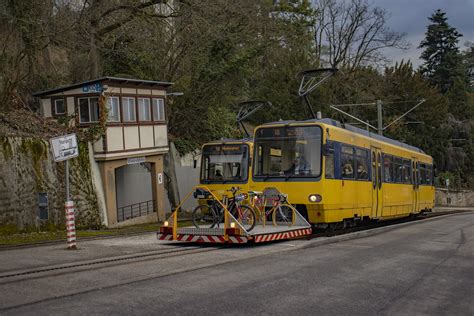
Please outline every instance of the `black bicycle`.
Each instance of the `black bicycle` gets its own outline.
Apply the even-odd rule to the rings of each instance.
[[[207,191],[199,188],[194,193],[194,197],[202,201],[206,201],[206,204],[202,204],[196,207],[193,211],[192,219],[193,223],[196,228],[210,228],[219,227],[220,223],[224,223],[224,209],[220,203]],[[255,212],[248,205],[242,205],[242,203],[246,198],[244,194],[238,194],[241,188],[233,187],[228,191],[232,193],[232,197],[228,199],[227,203],[222,203],[226,206],[230,213],[240,224],[247,232],[253,229],[256,223],[256,219]]]

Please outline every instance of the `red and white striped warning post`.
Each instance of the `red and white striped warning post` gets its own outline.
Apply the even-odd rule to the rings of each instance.
[[[74,202],[72,201],[66,201],[65,203],[66,221],[67,239],[68,249],[77,249],[76,243],[75,222],[75,217]]]

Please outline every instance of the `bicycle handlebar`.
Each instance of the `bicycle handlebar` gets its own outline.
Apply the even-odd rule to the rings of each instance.
[[[238,192],[242,190],[241,189],[240,187],[232,187],[228,190],[226,191],[228,192],[232,192],[233,196],[234,195]]]

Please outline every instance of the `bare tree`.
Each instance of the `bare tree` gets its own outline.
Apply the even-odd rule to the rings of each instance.
[[[379,64],[388,61],[382,53],[383,48],[395,48],[404,49],[408,48],[408,44],[403,40],[404,34],[391,31],[387,26],[387,21],[388,15],[384,9],[377,7],[371,7],[370,3],[366,0],[350,0],[346,1],[328,0],[318,0],[316,4],[319,11],[319,18],[315,26],[315,31],[316,53],[320,62],[328,64],[332,67],[342,67],[352,70],[362,65],[372,63]]]
[[[179,7],[176,1],[158,0],[146,0],[142,1],[136,0],[107,1],[99,0],[85,0],[81,15],[84,16],[80,27],[83,35],[88,41],[90,70],[89,68],[89,76],[93,78],[97,77],[101,74],[100,55],[101,44],[107,36],[131,22],[139,18],[146,19],[154,18],[165,19],[177,16]]]

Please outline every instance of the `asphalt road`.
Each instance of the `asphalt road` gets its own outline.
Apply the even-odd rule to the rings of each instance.
[[[262,246],[220,248],[204,247],[195,252],[182,255],[171,255],[129,263],[79,269],[69,273],[48,273],[31,278],[0,280],[0,314],[146,314],[196,314],[201,315],[242,314],[429,314],[474,315],[474,213],[465,213],[401,225],[394,229],[372,236],[322,244],[316,240],[289,241]]]

